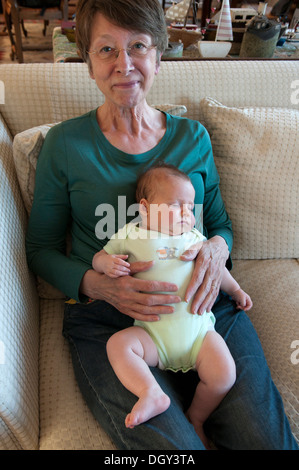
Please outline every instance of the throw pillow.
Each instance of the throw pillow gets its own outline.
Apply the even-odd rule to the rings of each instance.
[[[200,103],[204,120],[203,122],[210,134],[216,166],[219,172],[221,193],[233,224],[234,238],[233,259],[293,258],[299,257],[299,153],[299,111],[294,109],[272,108],[240,108],[228,107],[210,98],[206,98]]]

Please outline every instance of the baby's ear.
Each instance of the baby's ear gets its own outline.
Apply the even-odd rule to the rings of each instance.
[[[139,212],[141,217],[147,217],[148,213],[148,203],[146,199],[144,198],[142,198],[139,203]]]

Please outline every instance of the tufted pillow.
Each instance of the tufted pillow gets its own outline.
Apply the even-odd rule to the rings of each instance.
[[[230,108],[210,98],[205,98],[200,104],[205,125],[210,135],[216,164],[220,177],[221,193],[233,224],[234,238],[233,259],[299,258],[299,111],[294,109],[272,108]]]
[[[16,135],[13,142],[13,156],[17,175],[24,204],[28,215],[30,215],[34,194],[35,178],[35,174],[38,157],[46,135],[50,128],[56,124],[45,124],[22,132]],[[62,298],[64,295],[44,281],[38,278],[38,291],[41,298]],[[180,116],[187,112],[187,108],[183,105],[169,104],[162,104],[160,105],[153,105],[155,108],[173,115]]]
[[[153,105],[151,106],[161,111],[167,112],[168,113],[174,116],[181,116],[187,112],[187,108],[183,105],[169,104],[156,104],[158,105]]]
[[[22,196],[27,213],[30,214],[34,193],[35,179],[35,175],[37,160],[43,144],[46,135],[50,128],[56,124],[45,124],[22,132],[16,135],[13,142],[13,156],[17,175],[21,191]]]

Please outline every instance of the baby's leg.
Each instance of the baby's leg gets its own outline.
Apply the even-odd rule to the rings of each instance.
[[[145,330],[140,327],[134,327],[119,331],[110,338],[107,344],[107,352],[109,360],[115,372],[119,379],[125,387],[139,398],[130,413],[127,415],[125,423],[127,427],[132,428],[165,411],[170,406],[170,399],[162,390],[151,373],[149,366],[157,367],[158,361],[158,354],[156,346],[151,338]]]
[[[236,378],[235,363],[223,338],[215,331],[209,331],[206,335],[198,355],[196,365],[200,380],[195,392],[192,402],[187,412],[187,417],[193,425],[197,433],[206,447],[208,447],[208,441],[203,430],[203,424],[209,416],[216,408],[234,384]]]

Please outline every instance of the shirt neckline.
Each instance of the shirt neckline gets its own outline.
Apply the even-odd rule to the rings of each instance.
[[[166,117],[166,129],[164,134],[162,138],[158,143],[158,144],[151,149],[143,153],[139,154],[131,154],[123,151],[112,145],[102,132],[98,124],[96,115],[97,113],[97,108],[91,111],[92,123],[100,142],[101,146],[113,156],[113,158],[117,158],[122,161],[127,162],[134,161],[146,161],[153,156],[163,151],[171,137],[172,131],[172,123],[171,116],[163,111],[161,111]]]

